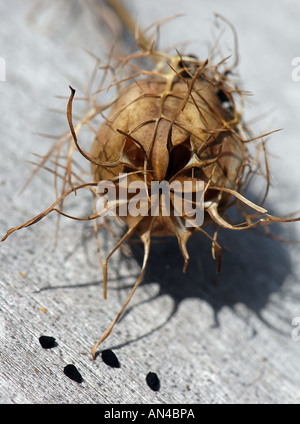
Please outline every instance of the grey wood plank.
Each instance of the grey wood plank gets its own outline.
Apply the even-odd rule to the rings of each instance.
[[[275,242],[251,232],[237,233],[223,232],[222,239],[231,252],[225,250],[222,273],[216,276],[208,242],[197,237],[188,244],[191,262],[185,275],[181,273],[183,263],[176,240],[153,245],[145,281],[137,291],[127,311],[103,346],[114,350],[121,364],[120,369],[113,369],[104,364],[99,356],[93,362],[89,349],[110,323],[124,301],[141,267],[141,249],[132,243],[132,257],[125,257],[119,252],[113,256],[109,269],[109,299],[102,300],[101,276],[93,238],[85,235],[91,230],[88,225],[63,219],[58,246],[54,248],[56,219],[50,216],[34,226],[11,236],[0,247],[1,260],[0,277],[0,403],[157,403],[299,403],[299,341],[292,339],[292,319],[300,315],[299,298],[299,245]],[[83,51],[85,47],[104,57],[111,45],[111,35],[96,16],[93,22],[88,12],[80,12],[79,2],[64,2],[78,5],[65,15],[59,12],[59,2],[52,2],[38,12],[39,19],[34,23],[28,19],[29,1],[2,2],[0,34],[0,54],[6,61],[6,81],[0,83],[1,99],[0,235],[10,227],[18,225],[47,207],[54,199],[52,175],[42,171],[21,195],[20,190],[33,168],[25,161],[32,159],[31,152],[44,154],[52,143],[33,132],[43,132],[57,135],[67,129],[65,113],[55,115],[49,108],[65,111],[66,99],[57,99],[56,95],[69,96],[69,83],[79,88],[93,68],[93,60]],[[164,0],[160,2],[130,0],[126,2],[143,27],[167,16],[184,12],[185,16],[170,22],[162,28],[161,43],[164,48],[192,38],[191,51],[203,56],[208,52],[207,41],[211,39],[214,11],[223,14],[235,25],[238,33],[241,58],[239,72],[243,88],[254,93],[247,106],[247,118],[268,114],[253,125],[254,131],[261,132],[279,128],[285,129],[271,136],[269,144],[273,185],[267,205],[273,214],[283,215],[299,209],[300,149],[299,139],[300,83],[292,80],[292,58],[299,55],[299,1],[289,3],[253,0],[250,4],[233,0],[208,2]],[[273,231],[283,237],[300,240],[300,224],[274,226]],[[63,369],[67,363],[74,363],[85,381],[81,385],[64,376]],[[149,371],[157,372],[161,382],[160,391],[152,392],[144,380]],[[41,349],[38,339],[43,333],[57,338],[57,346],[50,350]],[[108,250],[113,242],[103,233],[104,249]],[[84,201],[76,211],[84,213],[89,205]],[[259,185],[253,189],[261,194],[263,188]]]

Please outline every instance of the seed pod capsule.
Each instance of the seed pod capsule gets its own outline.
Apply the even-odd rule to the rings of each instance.
[[[72,87],[67,109],[67,117],[70,128],[70,134],[57,140],[38,166],[43,167],[55,155],[55,165],[54,169],[56,192],[58,184],[58,168],[63,169],[61,194],[52,205],[35,217],[23,224],[8,231],[2,241],[15,231],[32,225],[54,211],[71,218],[94,221],[96,235],[99,231],[99,218],[110,214],[127,225],[127,231],[103,261],[99,254],[102,268],[104,298],[107,298],[108,263],[112,254],[126,242],[134,233],[138,234],[144,246],[144,258],[140,274],[123,306],[108,329],[92,348],[93,359],[100,343],[107,338],[142,280],[148,261],[152,236],[176,236],[182,253],[185,271],[189,258],[186,246],[187,240],[197,230],[212,241],[212,257],[217,260],[219,272],[221,260],[221,247],[217,241],[218,229],[223,228],[239,231],[272,222],[290,222],[300,220],[300,218],[283,219],[272,216],[262,207],[269,188],[269,170],[263,136],[251,138],[236,105],[243,102],[244,94],[229,78],[230,73],[223,60],[214,65],[209,58],[203,62],[194,56],[177,54],[173,56],[155,50],[153,42],[146,46],[144,42],[140,51],[116,60],[112,79],[107,87],[101,86],[91,100],[92,108],[74,127],[72,117],[72,108],[75,91]],[[256,156],[252,157],[247,148],[248,143],[252,143],[258,153],[263,151],[265,162],[266,193],[259,206],[244,197],[243,187],[260,166]],[[82,218],[74,217],[63,212],[63,202],[66,197],[82,189],[89,189],[93,197],[93,214]],[[105,119],[96,134],[89,153],[82,148],[78,139],[79,133],[83,125],[89,125],[98,115]],[[75,152],[84,157],[91,168],[92,181],[87,181],[75,172]],[[225,212],[234,205],[238,207],[245,221],[234,224],[226,219]],[[97,101],[103,90],[118,88],[118,95],[108,104],[102,105]],[[153,71],[140,66],[141,61],[151,58],[156,65]],[[214,224],[213,237],[204,228],[209,224]],[[104,217],[105,226],[109,228],[108,219]],[[137,199],[136,189],[143,193]],[[110,63],[105,72],[113,67]]]
[[[106,338],[126,306],[143,276],[149,253],[151,236],[176,236],[184,258],[184,271],[189,259],[186,242],[194,231],[200,231],[211,237],[201,228],[213,220],[219,225],[227,228],[232,226],[221,217],[228,206],[230,199],[240,185],[245,164],[247,160],[246,144],[239,129],[240,123],[232,95],[235,90],[228,84],[226,76],[220,73],[207,61],[201,62],[193,57],[182,57],[178,55],[172,58],[166,72],[156,72],[150,77],[146,74],[123,88],[113,106],[107,119],[98,131],[91,150],[92,172],[95,182],[113,181],[116,187],[116,202],[108,202],[106,207],[116,206],[116,214],[127,223],[128,230],[121,243],[134,232],[138,234],[144,244],[145,251],[142,272],[125,304],[111,326],[94,348]],[[180,183],[182,190],[187,182],[192,183],[192,203],[195,203],[195,183],[201,181],[204,187],[202,195],[204,218],[200,225],[195,225],[194,216],[187,215],[183,207],[178,214],[178,199],[170,194],[171,202],[169,213],[165,214],[163,194],[159,196],[158,214],[151,214],[152,188],[154,182],[162,183],[164,181],[170,185],[175,182]],[[126,176],[126,202],[129,203],[133,196],[127,189],[131,184],[138,183],[145,188],[144,214],[134,215],[128,213],[121,217],[120,211],[124,198],[120,195],[125,174]],[[213,255],[217,256],[220,268],[220,248],[215,236],[212,240],[213,246]],[[104,292],[106,297],[107,271],[107,261],[103,263],[104,277]],[[258,210],[265,213],[264,209],[254,206]],[[224,107],[224,100],[230,107]]]
[[[94,159],[92,170],[94,181],[113,180],[119,194],[123,180],[117,177],[127,172],[126,182],[128,187],[133,182],[143,182],[150,197],[151,183],[166,181],[170,184],[175,181],[180,183],[202,181],[205,185],[204,205],[205,209],[205,224],[212,220],[210,208],[213,203],[221,210],[225,210],[229,195],[228,191],[219,191],[218,188],[235,189],[239,183],[245,159],[245,146],[237,129],[237,122],[232,113],[223,108],[218,93],[223,92],[232,105],[232,97],[225,85],[216,82],[207,61],[202,63],[193,58],[192,64],[193,68],[197,67],[193,77],[186,68],[182,68],[182,57],[176,56],[172,60],[169,72],[134,82],[123,89],[113,107],[106,122],[102,125],[94,141],[90,154]],[[124,219],[130,231],[135,230],[146,243],[151,236],[177,236],[186,264],[188,257],[185,244],[195,228],[184,225],[191,219],[183,213],[178,216],[174,200],[169,216],[163,216],[161,205],[159,216],[134,216],[127,214]],[[180,75],[184,72],[189,76],[184,78]],[[128,200],[134,196],[127,193]]]

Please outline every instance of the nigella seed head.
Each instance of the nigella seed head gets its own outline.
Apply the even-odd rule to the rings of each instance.
[[[176,51],[174,55],[160,51],[152,38],[147,39],[146,32],[138,32],[137,43],[139,50],[122,57],[111,57],[108,66],[104,68],[104,76],[93,96],[87,98],[91,108],[77,123],[73,124],[73,102],[76,90],[72,88],[67,107],[67,116],[70,132],[56,141],[48,155],[43,157],[39,166],[47,168],[54,161],[55,190],[58,198],[47,209],[23,224],[8,230],[2,241],[15,231],[35,224],[53,211],[76,220],[93,220],[96,237],[103,226],[115,235],[109,224],[108,216],[124,225],[126,229],[123,236],[104,259],[99,255],[103,276],[103,297],[107,298],[108,270],[109,260],[113,253],[124,245],[136,233],[144,245],[144,257],[141,271],[121,309],[109,327],[91,350],[94,359],[99,344],[109,336],[114,326],[123,313],[144,276],[148,261],[152,237],[176,236],[183,259],[183,272],[190,261],[186,243],[196,231],[211,240],[211,251],[219,273],[221,264],[221,246],[218,240],[219,231],[225,229],[239,232],[273,222],[290,222],[300,220],[296,218],[283,219],[270,215],[264,207],[269,187],[269,167],[264,135],[253,137],[243,119],[243,107],[246,94],[233,78],[233,69],[238,65],[237,36],[232,25],[223,18],[233,31],[235,56],[233,65],[229,66],[224,58],[214,63],[213,54],[204,60]],[[91,213],[85,217],[75,217],[63,211],[64,201],[68,196],[86,189],[92,194]],[[170,189],[167,205],[165,195],[159,194],[156,209],[152,210],[152,193],[151,189],[153,182],[170,186],[178,182],[182,195],[190,194],[190,207],[197,207],[200,202],[204,218],[200,225],[196,217],[195,209],[186,210],[180,190]],[[256,204],[245,197],[244,188],[258,174],[263,176],[266,187],[261,203]],[[138,203],[135,193],[128,189],[132,184],[144,188],[143,208],[134,208],[140,213],[121,213],[129,204]],[[87,150],[82,147],[80,130],[85,125],[93,131],[93,141]],[[226,212],[231,208],[236,208],[241,218],[236,222],[229,221]],[[79,175],[77,171],[78,157],[86,162],[87,168]],[[111,101],[103,103],[102,96],[104,91],[109,94],[113,92]],[[201,202],[197,201],[197,189],[200,182],[203,186]],[[146,60],[152,60],[153,66],[145,69]],[[101,193],[98,186],[107,185],[108,189]],[[113,189],[115,195],[113,199],[109,196],[109,188]],[[110,352],[109,363],[117,363]],[[208,225],[212,226],[213,234],[205,230]],[[100,198],[101,211],[95,206]],[[59,176],[63,181],[59,191]],[[259,160],[261,152],[263,156],[263,163]],[[99,221],[105,217],[104,225]],[[251,153],[250,145],[256,153]]]

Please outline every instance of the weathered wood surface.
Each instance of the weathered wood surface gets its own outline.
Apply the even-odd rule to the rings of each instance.
[[[139,270],[142,258],[138,246],[133,246],[134,254],[129,260],[116,253],[110,266],[109,300],[103,301],[94,240],[86,235],[91,227],[63,218],[58,246],[54,250],[55,216],[11,236],[1,247],[0,354],[0,403],[298,403],[300,399],[300,343],[292,339],[292,318],[300,316],[299,245],[279,243],[253,233],[223,232],[222,240],[231,252],[225,250],[222,274],[216,275],[209,244],[199,237],[189,244],[191,260],[186,276],[181,273],[183,263],[176,241],[153,245],[145,282],[138,290],[127,312],[103,347],[114,349],[121,364],[120,369],[110,369],[99,357],[93,362],[89,349],[114,318]],[[65,110],[66,99],[56,99],[55,95],[69,96],[69,83],[78,88],[92,70],[93,62],[81,48],[86,47],[101,57],[109,50],[110,37],[99,19],[87,25],[90,15],[60,14],[53,1],[50,10],[41,9],[36,24],[26,18],[30,2],[15,0],[11,2],[1,1],[0,54],[6,61],[6,82],[0,82],[1,100],[0,234],[4,234],[9,227],[18,225],[44,209],[54,198],[51,175],[41,172],[21,195],[20,190],[30,173],[31,152],[43,154],[52,142],[33,133],[38,131],[56,135],[67,129],[65,115],[53,114],[48,108]],[[299,183],[300,179],[299,146],[300,83],[292,80],[292,58],[299,55],[299,2],[295,0],[287,3],[255,0],[248,2],[214,0],[210,2],[166,0],[160,2],[144,1],[128,2],[143,27],[162,17],[184,12],[186,16],[169,23],[162,32],[162,46],[176,45],[182,41],[191,40],[190,50],[200,56],[207,52],[207,42],[210,38],[214,11],[223,14],[235,25],[239,36],[241,62],[239,68],[243,88],[256,94],[248,101],[247,117],[258,117],[268,112],[254,127],[256,131],[285,128],[272,136],[269,149],[275,156],[271,161],[273,187],[267,205],[273,213],[281,215],[300,209]],[[272,229],[282,237],[300,240],[300,224],[277,225]],[[62,372],[67,363],[75,363],[85,380],[82,384],[71,381]],[[148,371],[157,372],[161,382],[160,392],[152,392],[144,382]],[[37,340],[43,334],[55,336],[58,346],[44,351]],[[78,212],[88,211],[86,202]],[[104,245],[109,243],[103,234]]]

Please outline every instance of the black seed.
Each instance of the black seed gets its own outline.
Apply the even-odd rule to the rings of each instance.
[[[225,94],[223,90],[219,89],[217,92],[217,95],[221,103],[228,102],[229,100],[229,99],[226,94]]]
[[[65,375],[69,377],[71,379],[79,383],[82,383],[83,381],[83,379],[81,375],[77,369],[73,364],[69,364],[64,367],[64,371]]]
[[[154,391],[158,391],[160,388],[160,382],[156,373],[150,372],[149,372],[146,377],[146,381],[149,387]]]
[[[189,60],[180,60],[179,64],[178,64],[180,69],[187,69],[180,72],[181,77],[186,78],[190,78],[194,75],[196,68],[195,64],[192,62],[187,61]],[[188,57],[198,60],[198,59],[195,55],[191,54],[188,55]]]
[[[57,346],[57,344],[54,338],[50,336],[44,336],[44,335],[39,337],[39,341],[41,345],[44,349],[50,349],[56,346]]]
[[[120,368],[120,364],[118,359],[114,352],[112,350],[108,349],[102,352],[102,361],[111,367],[118,368]]]

